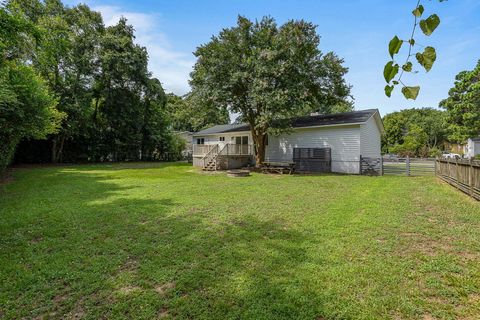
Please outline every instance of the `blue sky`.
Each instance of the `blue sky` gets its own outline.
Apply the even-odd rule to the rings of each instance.
[[[86,0],[87,5],[103,13],[106,24],[114,24],[121,16],[125,16],[136,29],[137,42],[147,47],[150,57],[150,69],[162,82],[167,91],[182,95],[189,90],[188,82],[190,69],[195,62],[192,52],[200,45],[206,42],[223,28],[235,25],[239,13],[251,19],[259,19],[265,15],[270,15],[280,23],[293,19],[304,19],[318,25],[317,31],[321,38],[320,48],[323,52],[334,51],[345,60],[345,65],[350,68],[346,79],[353,87],[352,91],[356,109],[379,108],[382,114],[413,107],[437,107],[440,100],[446,97],[458,71],[473,69],[480,56],[480,0],[451,0],[441,3],[437,1],[422,1],[426,9],[424,16],[437,12],[443,22],[431,37],[427,37],[417,32],[417,43],[434,46],[437,50],[437,62],[428,74],[419,68],[420,73],[403,78],[405,83],[422,87],[417,101],[405,100],[399,91],[394,92],[392,98],[385,97],[383,90],[385,83],[382,75],[383,67],[389,58],[387,47],[389,40],[396,34],[403,40],[410,34],[413,23],[411,11],[415,6],[416,0],[350,0],[336,1],[302,0],[293,1],[255,0],[196,1],[192,0],[138,0],[134,1],[112,0]],[[71,0],[66,2],[71,5],[80,1]],[[402,61],[407,53],[403,50]]]

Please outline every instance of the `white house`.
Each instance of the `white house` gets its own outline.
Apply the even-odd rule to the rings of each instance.
[[[476,138],[472,138],[468,139],[467,144],[465,148],[465,156],[468,158],[472,158],[480,154],[480,137]]]
[[[266,150],[266,162],[272,162],[295,163],[297,167],[306,165],[309,171],[329,171],[343,173],[359,173],[361,158],[381,158],[381,136],[383,132],[383,125],[378,109],[365,110],[327,115],[313,115],[293,119],[291,123],[292,131],[277,136],[269,135]],[[208,169],[222,169],[243,167],[254,162],[254,148],[249,124],[232,124],[230,125],[218,125],[193,134],[193,165]]]

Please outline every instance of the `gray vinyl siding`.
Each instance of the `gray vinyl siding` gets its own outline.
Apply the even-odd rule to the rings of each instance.
[[[371,117],[368,121],[361,125],[360,130],[360,143],[361,145],[360,152],[363,157],[367,157],[378,158],[381,156],[381,135],[380,130],[376,122],[374,117]]]
[[[312,128],[307,128],[295,129],[291,134],[283,134],[277,137],[269,136],[268,145],[266,149],[266,161],[273,161],[289,162],[293,161],[293,149],[297,147],[319,148],[330,147],[332,156],[332,172],[353,173],[355,174],[359,172],[360,144],[360,125],[354,125],[352,126],[343,126]]]

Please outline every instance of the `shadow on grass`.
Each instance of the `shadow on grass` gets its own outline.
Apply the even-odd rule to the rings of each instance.
[[[0,297],[0,314],[6,318],[45,316],[56,318],[150,318],[171,316],[181,318],[259,318],[272,319],[313,318],[318,317],[322,307],[318,297],[308,291],[308,284],[296,276],[296,269],[308,259],[303,245],[309,236],[280,221],[245,213],[235,217],[219,217],[219,211],[188,206],[171,198],[140,199],[132,197],[129,192],[133,187],[120,186],[108,173],[109,168],[101,166],[107,173],[95,173],[96,168],[64,168],[54,174],[41,170],[36,172],[35,181],[42,181],[43,190],[33,194],[23,194],[23,204],[7,202],[2,214],[5,218],[0,226],[4,232],[0,236],[1,254],[0,278],[4,284]],[[41,206],[29,203],[29,196]]]

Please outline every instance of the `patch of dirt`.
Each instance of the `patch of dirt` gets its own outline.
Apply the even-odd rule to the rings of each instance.
[[[435,296],[431,296],[427,298],[427,299],[429,303],[434,304],[445,305],[449,303],[447,299],[441,297]]]
[[[119,273],[128,272],[135,272],[139,268],[139,264],[137,260],[133,258],[129,257],[129,259],[123,264],[119,270]]]
[[[480,254],[464,251],[460,252],[459,251],[459,256],[461,256],[463,260],[469,261],[478,260],[480,258],[479,255]]]
[[[125,286],[127,287],[123,287],[118,290],[121,293],[127,295],[133,293],[133,292],[137,292],[142,290],[143,289],[137,286]]]
[[[474,294],[470,294],[468,297],[468,303],[471,304],[476,305],[480,304],[480,294],[476,294],[476,293]]]
[[[42,241],[43,239],[43,237],[41,236],[37,236],[35,237],[32,239],[31,239],[29,243],[32,244],[36,244]]]
[[[425,320],[433,320],[437,319],[435,318],[429,314],[424,314],[426,315],[423,315],[422,319]]]
[[[69,319],[74,320],[82,319],[85,317],[85,313],[83,305],[83,299],[81,299],[76,302],[74,307],[73,308],[69,313],[65,315],[65,319]]]
[[[160,319],[165,318],[169,316],[169,310],[167,308],[163,308],[159,311],[158,316]]]
[[[155,287],[155,291],[161,295],[165,295],[168,291],[176,287],[176,283],[174,282],[169,282],[162,284]]]
[[[53,299],[53,301],[56,305],[59,304],[60,304],[68,298],[68,294],[58,294],[60,295],[56,295]]]
[[[447,253],[454,253],[454,246],[452,245],[452,241],[449,237],[445,237],[439,240],[431,238],[421,234],[417,233],[404,232],[399,235],[403,238],[408,238],[407,242],[405,245],[404,253],[409,254],[413,252],[417,252],[427,256],[435,256],[442,252]]]

